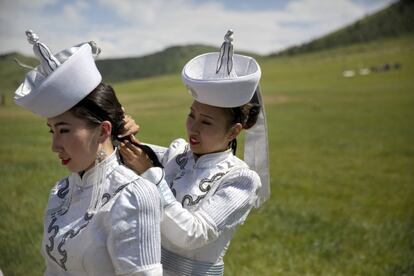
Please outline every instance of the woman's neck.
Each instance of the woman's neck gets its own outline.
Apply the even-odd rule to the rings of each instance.
[[[110,156],[114,151],[114,147],[111,141],[107,141],[103,143],[101,147],[101,151],[102,151],[107,155],[105,156]]]
[[[112,142],[110,141],[105,141],[100,147],[100,148],[96,154],[95,160],[98,160],[98,158],[100,163],[110,156],[114,152],[114,148]],[[82,177],[86,172],[96,166],[96,161],[93,163],[90,166],[84,170],[79,172],[80,177],[82,178]]]

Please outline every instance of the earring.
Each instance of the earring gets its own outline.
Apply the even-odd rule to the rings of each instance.
[[[107,154],[101,149],[100,149],[97,154],[96,158],[96,162],[99,163],[103,161],[107,156]]]

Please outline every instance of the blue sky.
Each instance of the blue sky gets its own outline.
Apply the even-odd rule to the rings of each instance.
[[[234,29],[234,50],[252,51],[261,54],[268,54],[298,44],[309,41],[341,27],[378,10],[396,1],[394,0],[332,0],[328,1],[312,0],[284,0],[280,1],[262,0],[135,0],[39,0],[0,0],[0,54],[16,51],[32,56],[30,45],[27,42],[24,33],[26,29],[33,29],[45,43],[55,52],[84,41],[95,40],[103,50],[100,57],[105,58],[139,56],[162,50],[168,46],[201,43],[219,47],[228,28]]]

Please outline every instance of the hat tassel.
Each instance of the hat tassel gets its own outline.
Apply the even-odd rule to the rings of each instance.
[[[224,37],[224,41],[221,46],[220,51],[219,57],[217,63],[216,70],[216,74],[219,74],[219,76],[224,77],[238,77],[233,69],[233,53],[234,55],[232,42],[233,40],[233,31],[229,29]],[[224,63],[224,68],[223,66]]]

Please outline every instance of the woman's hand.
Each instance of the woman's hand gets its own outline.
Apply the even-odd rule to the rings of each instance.
[[[121,138],[126,137],[132,135],[136,135],[138,132],[140,127],[136,123],[133,118],[129,115],[125,115],[124,120],[125,123],[121,134],[118,135],[118,138]]]
[[[153,166],[152,162],[146,153],[141,149],[132,143],[127,140],[120,143],[120,153],[122,157],[125,164],[134,171],[139,174],[141,174]],[[129,138],[134,142],[139,143],[132,134]]]

